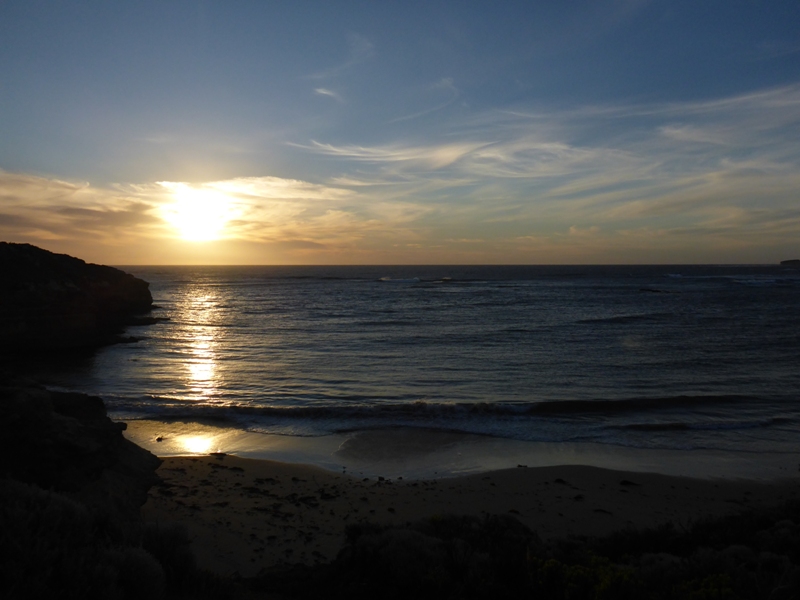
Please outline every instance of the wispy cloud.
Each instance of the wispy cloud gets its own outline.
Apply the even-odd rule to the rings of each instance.
[[[460,94],[459,90],[455,86],[452,78],[444,78],[439,81],[430,87],[431,91],[445,94],[445,99],[428,108],[390,120],[389,123],[393,123],[412,120],[421,117],[437,112],[451,105],[459,98]]]
[[[539,248],[548,239],[557,245],[568,232],[585,231],[594,241],[593,251],[612,248],[614,235],[626,240],[620,247],[631,249],[635,243],[661,251],[680,248],[691,230],[697,233],[696,247],[708,250],[761,246],[789,248],[800,234],[796,221],[787,211],[797,205],[800,180],[800,86],[792,85],[697,102],[582,107],[563,111],[519,109],[487,112],[464,122],[451,122],[438,141],[423,145],[398,142],[374,146],[336,145],[314,141],[304,149],[360,165],[358,176],[343,175],[336,180],[346,185],[392,186],[394,197],[413,203],[428,182],[424,201],[430,207],[444,202],[448,212],[434,228],[442,234],[463,216],[471,233],[480,232],[483,223],[510,223],[506,233],[527,228],[526,234],[502,240],[507,250],[508,239],[536,239]],[[425,225],[430,225],[431,212],[425,214]]]
[[[83,183],[77,183],[31,175],[11,173],[0,171],[0,210],[7,215],[0,225],[0,233],[8,238],[45,239],[81,239],[90,238],[112,244],[119,244],[146,233],[147,229],[159,223],[158,218],[153,214],[154,204],[110,190],[100,190]]]
[[[425,146],[412,146],[394,145],[367,147],[361,146],[338,146],[312,141],[310,146],[295,144],[295,146],[308,149],[331,156],[359,161],[374,163],[405,163],[413,165],[419,168],[438,169],[451,165],[470,153],[486,144],[479,142],[464,142]]]
[[[337,93],[329,89],[323,88],[316,88],[314,91],[315,94],[329,97],[341,103],[344,102],[342,97]]]
[[[347,37],[348,54],[346,59],[338,64],[307,76],[308,79],[314,79],[319,80],[330,79],[340,75],[355,66],[368,60],[374,54],[374,46],[365,36],[351,32]]]
[[[238,198],[251,198],[269,200],[277,199],[290,200],[294,199],[315,200],[339,200],[353,196],[349,190],[297,180],[265,176],[263,177],[244,177],[206,183],[201,185],[209,188],[218,190]]]
[[[769,60],[789,56],[800,53],[800,44],[795,40],[768,40],[761,43],[757,46],[755,60]]]

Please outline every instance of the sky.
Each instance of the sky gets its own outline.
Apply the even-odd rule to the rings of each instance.
[[[0,240],[29,243],[106,264],[508,264],[771,263],[800,256],[800,3],[795,0],[703,0],[354,1],[140,0],[136,2],[5,0],[0,1]]]

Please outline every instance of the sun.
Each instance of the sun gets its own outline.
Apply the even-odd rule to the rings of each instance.
[[[172,188],[173,203],[164,208],[164,217],[179,233],[181,238],[188,241],[213,241],[221,238],[226,225],[231,218],[232,204],[231,198],[225,194],[211,189],[198,189],[182,184]]]

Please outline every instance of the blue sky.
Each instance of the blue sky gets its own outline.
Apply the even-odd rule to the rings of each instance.
[[[108,263],[228,263],[245,264],[774,262],[800,255],[800,2],[613,0],[546,2],[80,2],[10,0],[0,6],[0,237]]]

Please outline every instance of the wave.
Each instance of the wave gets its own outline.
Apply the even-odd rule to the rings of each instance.
[[[691,448],[698,447],[741,450],[739,438],[734,439],[726,432],[748,430],[748,448],[756,452],[760,444],[783,443],[800,435],[800,410],[792,398],[765,399],[743,396],[676,396],[672,397],[525,402],[496,404],[484,403],[452,403],[419,401],[374,403],[363,399],[305,405],[267,405],[203,402],[148,396],[144,397],[105,397],[111,418],[122,420],[141,419],[203,423],[266,434],[311,437],[367,431],[381,431],[399,428],[424,429],[533,442],[603,443],[642,448]]]
[[[392,319],[387,319],[369,320],[363,319],[357,321],[357,326],[362,327],[407,327],[418,326],[415,322],[410,320]]]
[[[145,411],[160,415],[185,416],[215,414],[219,418],[242,416],[320,420],[374,419],[378,420],[395,417],[407,417],[412,418],[489,416],[498,418],[511,417],[538,416],[556,417],[614,415],[645,412],[651,414],[682,408],[696,409],[716,405],[752,405],[764,402],[756,397],[724,395],[720,396],[700,396],[648,397],[611,400],[572,400],[508,403],[452,403],[423,401],[370,403],[360,396],[337,397],[335,404],[321,403],[302,405],[244,405],[231,402],[222,403],[201,402],[163,397],[149,397],[134,399],[119,398],[109,399],[116,409]]]
[[[582,319],[574,322],[581,324],[624,324],[645,321],[655,321],[660,320],[666,317],[669,318],[675,317],[675,314],[670,312],[662,312],[658,313],[648,313],[634,314],[618,315],[610,317],[601,317]]]
[[[668,397],[646,397],[619,399],[549,401],[536,403],[530,408],[531,412],[539,414],[610,413],[614,413],[662,410],[677,408],[699,408],[703,406],[724,404],[729,405],[758,403],[763,400],[754,396],[736,395],[683,395]]]
[[[400,284],[404,283],[408,284],[420,283],[420,277],[406,278],[398,278],[386,277],[382,277],[377,281],[384,283],[395,283]]]
[[[776,417],[774,418],[769,418],[746,420],[715,420],[704,422],[675,422],[653,423],[636,423],[621,425],[617,427],[620,429],[646,432],[673,431],[686,431],[690,430],[701,431],[734,430],[761,428],[791,422],[791,419],[782,417]]]
[[[763,274],[699,274],[693,275],[677,273],[669,273],[664,275],[666,278],[680,280],[693,280],[697,281],[708,280],[714,280],[728,282],[740,285],[752,287],[791,287],[800,285],[800,279],[792,276],[771,276]],[[642,291],[653,291],[642,287]]]
[[[737,284],[752,287],[792,287],[797,285],[800,281],[795,278],[776,278],[772,279],[754,278],[732,278],[732,281]]]

